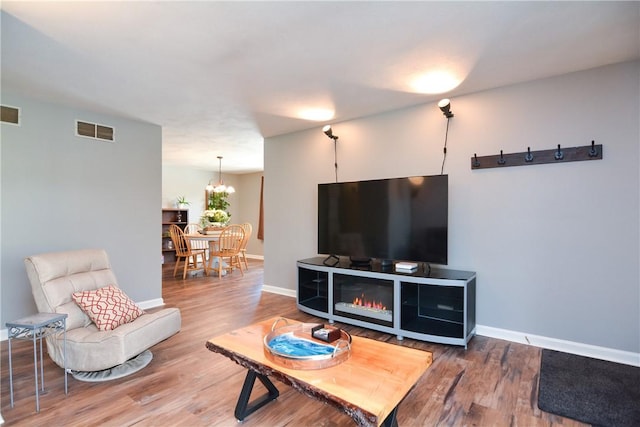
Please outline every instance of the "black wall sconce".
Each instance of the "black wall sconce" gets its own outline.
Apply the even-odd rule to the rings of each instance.
[[[338,182],[338,178],[337,149],[337,139],[340,138],[336,135],[334,135],[332,130],[331,125],[325,125],[322,130],[328,138],[332,139],[334,144],[334,158],[335,178],[336,182]]]
[[[438,106],[443,113],[447,119],[454,117],[454,115],[451,111],[451,105],[450,100],[445,98],[446,99],[443,99],[438,102]]]
[[[323,132],[330,138],[334,140],[334,141],[338,139],[339,137],[335,135],[333,135],[333,133],[331,125],[327,125],[322,128]]]
[[[442,111],[444,115],[447,119],[447,125],[446,129],[444,145],[443,150],[443,159],[441,169],[441,175],[443,174],[447,151],[447,142],[448,138],[449,120],[455,115],[451,111],[451,105],[450,100],[445,98],[439,101],[438,104],[439,109]]]

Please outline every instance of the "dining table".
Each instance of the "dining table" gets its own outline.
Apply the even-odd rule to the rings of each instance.
[[[207,241],[209,245],[209,254],[210,254],[217,251],[217,247],[223,228],[213,230],[207,231],[199,231],[195,233],[184,234],[185,238],[191,241]],[[221,261],[223,270],[221,274],[226,275],[226,263],[219,257],[214,257],[209,255],[209,263],[208,267],[209,271],[218,271]]]

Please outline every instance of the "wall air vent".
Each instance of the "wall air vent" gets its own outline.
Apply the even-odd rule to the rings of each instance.
[[[110,141],[114,141],[114,128],[111,127],[84,121],[76,120],[76,135],[78,136],[91,138],[101,140]]]
[[[20,125],[20,112],[21,114],[20,108],[2,105],[0,113],[0,121],[3,122],[12,124],[16,125]]]

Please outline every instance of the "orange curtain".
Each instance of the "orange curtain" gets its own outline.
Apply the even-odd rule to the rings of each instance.
[[[260,199],[259,216],[259,221],[257,234],[257,238],[260,240],[264,241],[264,211],[263,202],[264,180],[264,176],[262,176],[261,181]]]

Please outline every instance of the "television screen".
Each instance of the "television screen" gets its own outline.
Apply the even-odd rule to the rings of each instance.
[[[448,175],[436,175],[351,182],[318,184],[318,254],[349,256],[354,259],[368,259],[416,261],[447,265],[448,217]]]

